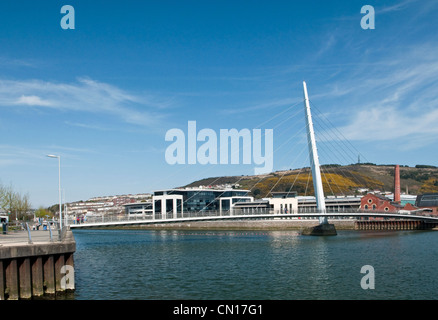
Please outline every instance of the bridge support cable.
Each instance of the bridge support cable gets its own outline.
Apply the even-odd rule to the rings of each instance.
[[[269,119],[254,128],[258,128],[272,121],[287,112],[288,112],[300,103],[301,102],[297,102],[297,103],[289,107],[282,111],[283,112],[278,113]],[[272,128],[273,130],[288,122],[288,121],[296,116],[299,112],[299,110],[298,109],[295,113],[286,117],[278,123]],[[274,153],[280,149],[283,145],[287,143],[300,133],[301,132],[297,132],[294,136],[288,138],[281,146],[277,147],[274,151]],[[209,203],[206,206],[207,208],[209,204],[210,204],[219,199],[223,194],[224,193],[220,194],[214,199]],[[264,177],[254,184],[252,188],[250,188],[250,193],[257,183],[266,178],[266,176]],[[241,176],[238,180],[233,183],[239,183],[243,178],[244,180],[244,176]],[[214,181],[210,183],[212,185],[222,177],[217,177]],[[238,150],[232,150],[232,155],[237,152],[241,153],[239,148]],[[195,196],[197,195],[195,193],[193,196],[186,200],[189,200]],[[259,140],[256,140],[252,143],[255,143]],[[261,135],[260,138],[261,140]]]
[[[364,155],[360,153],[360,152],[339,130],[318,108],[312,101],[309,102],[313,105],[312,106],[317,112],[320,116],[322,118],[326,121],[322,123],[328,123],[331,127],[334,130],[330,130],[327,132],[334,132],[334,134],[338,134],[341,138],[336,140],[343,142],[342,143],[346,146],[346,148],[350,150],[353,149],[356,153],[349,151],[353,154],[359,155],[364,158],[367,162],[369,162]]]
[[[317,141],[323,142],[320,146],[319,150],[330,162],[327,163],[337,164],[338,163],[347,165],[351,163],[355,164],[355,156],[358,154],[366,159],[354,146],[351,142],[347,140],[344,136],[317,107],[312,101],[309,101],[315,111],[316,116],[314,122],[316,126],[320,129],[316,135],[321,138]],[[364,181],[360,181],[356,175],[352,174],[347,176],[342,168],[337,169],[336,167],[325,166],[321,166],[321,170],[324,175],[333,174],[342,176],[347,181],[353,182],[357,187],[364,186]],[[346,190],[346,186],[341,186],[336,182],[336,176],[334,182],[337,188],[344,197],[345,195],[341,188],[342,187]],[[331,190],[329,179],[326,178],[326,182]],[[333,155],[337,160],[332,161]],[[336,195],[333,191],[333,195],[336,196]],[[328,150],[326,153],[326,147]]]
[[[301,103],[301,101],[297,102],[291,106],[280,112],[275,114],[275,115],[259,124],[254,128],[257,128],[261,127],[264,125],[285,114],[290,111],[291,108],[293,108]],[[173,173],[168,176],[161,179],[162,180],[160,181],[173,179],[177,174],[185,172],[186,168],[183,166],[180,167],[182,168],[175,173]],[[207,175],[207,173],[213,170],[214,166],[209,166],[198,175],[198,179],[201,179]],[[213,184],[218,181],[222,177],[217,177],[214,181],[209,184]],[[240,150],[232,150],[232,156],[233,152],[240,152]],[[236,182],[234,183],[239,183],[237,182],[244,178],[242,177]],[[293,115],[288,117],[289,118],[293,117]],[[278,127],[278,123],[277,125],[273,128]],[[197,195],[193,195],[193,197],[195,196]]]
[[[319,128],[317,136],[322,138],[319,140],[323,142],[319,150],[330,162],[327,163],[338,164],[336,163],[348,165],[355,163],[355,156],[358,154],[366,159],[354,146],[351,142],[346,139],[342,134],[323,113],[321,113],[315,104],[310,101],[313,108],[316,112],[316,119],[315,123]],[[344,184],[350,181],[358,188],[361,187],[369,187],[369,182],[359,178],[361,178],[360,174],[358,175],[351,173],[347,175],[344,169],[340,168],[327,166],[328,167],[322,166],[321,170],[326,173],[331,173],[342,176],[345,180]],[[345,196],[340,188],[342,187],[347,191],[349,190],[345,184],[340,186],[336,183],[339,188],[340,193]],[[337,159],[333,161],[333,157]],[[332,180],[336,182],[336,179]]]

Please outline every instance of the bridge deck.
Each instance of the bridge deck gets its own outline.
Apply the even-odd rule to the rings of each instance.
[[[438,217],[433,217],[421,215],[404,214],[396,213],[380,213],[346,212],[341,213],[328,213],[324,214],[318,213],[299,213],[277,214],[266,214],[268,213],[258,214],[232,215],[224,215],[204,216],[161,219],[143,219],[141,218],[121,220],[94,222],[88,222],[77,224],[69,224],[71,228],[85,228],[104,227],[138,225],[173,223],[177,223],[195,221],[241,220],[248,219],[282,219],[286,218],[290,219],[307,218],[317,218],[324,215],[330,218],[353,218],[380,217],[392,219],[398,219],[419,220],[431,222],[438,222]]]

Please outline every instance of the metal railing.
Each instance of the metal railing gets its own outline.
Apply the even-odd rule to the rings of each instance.
[[[182,219],[216,217],[251,216],[258,217],[256,216],[268,215],[273,217],[271,218],[298,218],[299,216],[304,218],[308,215],[308,219],[312,217],[312,213],[305,214],[301,214],[297,212],[289,212],[285,213],[277,210],[275,211],[271,209],[259,209],[255,210],[245,210],[221,211],[217,210],[205,211],[193,211],[179,212],[174,215],[173,213],[169,212],[164,214],[164,219],[161,213],[150,214],[116,215],[91,216],[81,220],[69,218],[66,223],[71,226],[75,226],[91,224],[105,224],[129,222],[142,221],[162,221],[178,219]],[[318,214],[313,211],[313,215]]]
[[[219,217],[248,216],[252,216],[255,218],[260,215],[269,215],[269,217],[260,217],[270,219],[270,218],[295,219],[314,219],[322,214],[318,210],[306,208],[300,208],[300,210],[289,212],[281,212],[277,210],[262,208],[252,208],[247,209],[235,209],[232,211],[221,211],[217,210],[203,211],[191,211],[179,212],[175,214],[173,212],[161,213],[155,213],[123,215],[117,215],[113,214],[98,216],[90,216],[79,220],[71,218],[67,220],[67,225],[106,224],[142,221],[152,221],[156,222],[163,221],[170,221],[175,219]],[[433,217],[426,213],[421,213],[417,212],[413,214],[408,212],[398,213],[385,211],[379,212],[368,210],[360,210],[352,208],[341,208],[339,210],[329,209],[324,213],[328,218],[343,219],[360,219],[364,217],[376,216],[385,218],[404,217],[408,218],[417,217]]]
[[[37,230],[32,227],[28,222],[24,222],[19,225],[21,230],[9,230],[5,233],[0,235],[0,244],[7,245],[26,242],[29,244],[33,244],[43,242],[52,242],[56,239],[61,242],[65,237],[66,232],[68,227],[63,228],[63,233],[59,232],[58,223],[54,222],[48,224],[46,229],[41,230]]]

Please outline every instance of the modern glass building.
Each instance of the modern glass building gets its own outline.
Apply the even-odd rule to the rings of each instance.
[[[182,212],[194,212],[217,211],[228,211],[232,210],[234,204],[240,202],[248,202],[253,200],[253,198],[248,196],[249,190],[227,189],[205,189],[195,188],[193,189],[173,189],[154,191],[153,200],[154,214],[156,219],[163,218],[175,218],[180,217]]]
[[[172,189],[155,191],[151,202],[136,203],[125,205],[125,210],[127,215],[139,215],[148,216],[153,219],[165,219],[182,217],[184,213],[194,213],[207,214],[210,212],[232,213],[237,203],[250,202],[254,200],[252,196],[248,196],[249,190],[229,189],[212,189],[188,188],[186,189]]]

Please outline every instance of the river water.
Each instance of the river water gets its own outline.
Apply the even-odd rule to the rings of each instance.
[[[250,300],[341,299],[438,299],[438,231],[338,231],[338,236],[328,237],[303,236],[293,231],[166,231],[144,230],[74,230],[77,247],[75,255],[75,288],[74,299],[83,300],[169,299],[200,300],[210,299],[229,300],[239,299]],[[362,266],[371,266],[374,271],[374,278],[372,272],[361,273]],[[374,288],[363,289],[361,283],[371,284],[374,279]]]

